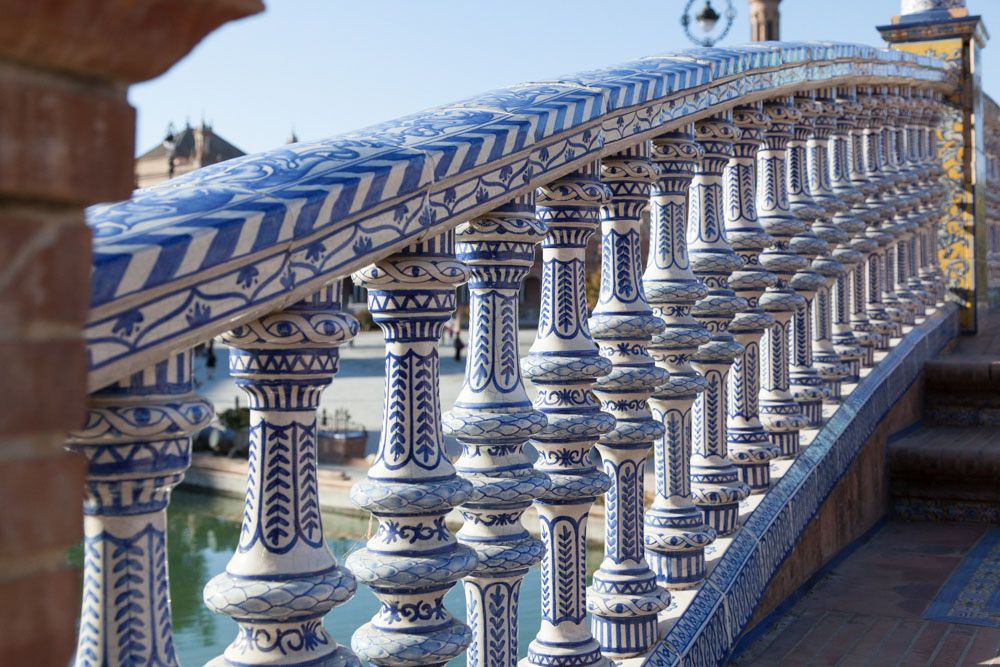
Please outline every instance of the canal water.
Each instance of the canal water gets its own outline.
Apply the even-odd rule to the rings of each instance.
[[[220,654],[236,635],[237,625],[227,617],[214,615],[205,608],[201,593],[208,580],[224,570],[238,540],[242,502],[234,499],[213,496],[181,488],[174,492],[168,513],[168,542],[170,586],[177,657],[184,667],[200,666]],[[336,608],[326,616],[325,625],[337,642],[349,646],[352,633],[376,613],[378,601],[366,587],[359,585],[357,594],[348,602]],[[363,546],[369,527],[368,520],[324,513],[323,519],[328,541],[339,563],[351,552]],[[519,642],[521,656],[526,655],[527,647],[540,626],[540,575],[537,567],[529,571],[521,590]],[[465,618],[464,594],[460,582],[446,596],[446,606],[459,618]],[[599,565],[602,555],[598,549],[588,552],[588,573]],[[448,665],[465,666],[464,656],[459,656]],[[71,559],[78,564],[82,561],[78,552]]]

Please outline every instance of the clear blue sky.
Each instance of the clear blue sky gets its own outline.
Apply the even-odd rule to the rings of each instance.
[[[293,126],[301,140],[335,135],[499,87],[604,66],[689,46],[678,20],[686,0],[265,0],[268,8],[260,15],[232,23],[211,34],[188,56],[160,78],[132,87],[129,98],[138,111],[137,152],[143,152],[161,142],[168,124],[209,120],[217,132],[248,153],[282,145]],[[886,23],[899,9],[899,0],[782,0],[782,37],[786,40],[826,39],[882,45],[874,26]],[[996,40],[984,52],[984,88],[996,98],[1000,93],[1000,0],[967,0],[971,12],[981,14]],[[747,0],[732,0],[739,13],[729,35],[720,45],[749,42]],[[725,6],[725,0],[712,0],[718,10]]]

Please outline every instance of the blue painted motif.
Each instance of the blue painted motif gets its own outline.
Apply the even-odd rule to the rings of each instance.
[[[211,665],[273,664],[278,654],[282,664],[311,664],[327,661],[345,665],[361,665],[349,649],[337,645],[321,623],[327,611],[351,598],[357,588],[353,575],[338,566],[324,538],[318,497],[316,419],[320,395],[338,369],[338,347],[358,333],[358,323],[342,311],[339,280],[306,300],[229,332],[224,338],[230,346],[230,371],[249,398],[250,432],[247,485],[239,544],[224,573],[213,578],[205,587],[205,604],[214,612],[229,615],[240,625],[237,637]]]
[[[617,660],[645,653],[654,643],[658,612],[668,607],[670,594],[656,585],[656,577],[644,558],[643,518],[645,465],[650,445],[665,434],[663,423],[653,419],[646,400],[655,389],[666,381],[669,373],[656,365],[645,348],[652,336],[663,331],[665,324],[651,312],[641,285],[640,218],[648,204],[652,184],[660,171],[649,158],[648,146],[644,143],[604,159],[601,164],[602,179],[611,188],[612,200],[601,208],[602,248],[601,295],[588,324],[603,356],[612,362],[611,373],[598,379],[594,390],[604,409],[616,417],[616,427],[600,437],[597,447],[603,459],[603,468],[611,479],[611,487],[605,497],[605,557],[587,594],[587,608],[592,616],[592,631],[606,657]]]
[[[601,182],[596,163],[568,175],[535,192],[537,218],[549,228],[543,244],[543,266],[561,265],[559,271],[546,270],[543,274],[542,294],[553,300],[564,299],[558,310],[565,319],[554,328],[546,318],[540,318],[536,339],[522,365],[523,372],[540,390],[534,406],[547,417],[547,426],[531,440],[540,457],[534,467],[548,475],[552,484],[536,503],[544,548],[541,566],[542,627],[530,645],[526,664],[535,666],[608,665],[596,641],[591,638],[585,624],[586,534],[588,511],[594,500],[611,486],[608,476],[596,469],[589,456],[595,441],[614,427],[614,416],[601,411],[591,392],[596,379],[609,374],[611,362],[598,354],[587,325],[587,304],[583,288],[560,294],[560,282],[582,286],[584,282],[586,242],[597,226],[599,208],[609,203],[611,191]]]
[[[69,435],[68,448],[82,454],[87,461],[83,558],[83,591],[76,660],[77,665],[90,667],[111,664],[176,664],[167,573],[165,533],[166,511],[171,489],[180,482],[190,462],[190,435],[212,419],[211,404],[191,394],[191,353],[185,351],[91,396],[85,427]]]
[[[528,569],[542,558],[543,543],[529,536],[520,519],[531,502],[550,489],[551,483],[546,474],[536,470],[522,449],[526,440],[537,435],[548,424],[544,414],[533,408],[522,383],[518,353],[518,292],[534,258],[534,246],[545,238],[546,227],[536,220],[532,196],[526,195],[458,228],[457,256],[470,269],[470,339],[465,382],[453,410],[444,416],[445,432],[458,438],[464,450],[456,465],[458,473],[472,484],[472,494],[461,510],[465,523],[456,537],[477,554],[478,566],[464,579],[468,622],[473,633],[466,662],[483,667],[515,667],[518,658],[517,613],[520,584]]]
[[[366,480],[352,488],[352,501],[378,518],[379,528],[362,549],[352,553],[345,563],[358,579],[370,586],[382,607],[372,620],[353,633],[352,647],[361,659],[381,666],[421,664],[442,665],[466,650],[472,640],[472,632],[443,606],[443,597],[456,581],[472,573],[480,564],[476,552],[456,540],[443,521],[449,511],[474,497],[473,485],[457,476],[453,464],[445,457],[439,394],[439,363],[437,347],[443,326],[455,307],[454,288],[468,279],[468,270],[455,256],[454,231],[406,248],[355,274],[355,280],[369,288],[369,307],[386,338],[385,420],[376,455]],[[403,608],[412,605],[434,613],[401,613]]]

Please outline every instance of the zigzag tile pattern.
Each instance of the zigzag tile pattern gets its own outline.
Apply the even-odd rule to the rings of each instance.
[[[217,164],[135,193],[128,201],[91,207],[86,215],[94,234],[91,316],[86,329],[91,389],[97,389],[185,347],[306,296],[335,277],[343,276],[404,246],[475,217],[588,162],[662,133],[691,115],[747,95],[790,91],[800,83],[825,81],[907,79],[947,85],[949,75],[943,61],[854,44],[774,42],[722,49],[692,49],[635,60],[618,66],[502,89],[335,138],[299,143]]]

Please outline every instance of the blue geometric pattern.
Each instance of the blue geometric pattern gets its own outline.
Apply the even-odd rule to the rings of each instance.
[[[768,43],[725,49],[693,49],[635,60],[615,67],[500,90],[334,138],[303,142],[217,164],[134,193],[129,201],[91,207],[86,214],[94,235],[91,317],[86,328],[92,387],[100,387],[178,349],[226,330],[246,312],[300,300],[334,277],[346,275],[431,232],[437,233],[490,210],[526,190],[543,184],[604,154],[621,150],[660,133],[688,115],[753,92],[862,75],[941,82],[948,74],[939,60],[856,45],[824,43]]]
[[[923,619],[938,621],[995,627],[1000,627],[1000,587],[997,582],[1000,571],[1000,528],[992,528],[985,533],[958,566],[923,614]]]
[[[889,410],[902,397],[921,371],[924,361],[933,357],[958,333],[957,308],[948,303],[905,336],[843,402],[840,408],[818,433],[810,445],[766,495],[721,557],[688,607],[643,664],[658,667],[681,663],[699,665],[723,664],[730,649],[747,625],[771,578],[791,551],[818,510]]]

